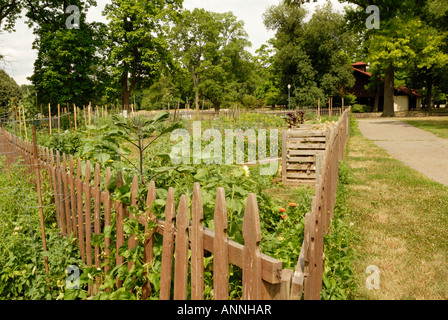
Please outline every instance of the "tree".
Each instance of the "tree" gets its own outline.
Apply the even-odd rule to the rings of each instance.
[[[15,24],[16,20],[20,14],[22,7],[22,1],[20,0],[0,0],[0,31],[3,29],[8,30],[12,30]]]
[[[381,0],[374,3],[380,9],[381,25],[380,29],[365,29],[365,23],[369,13],[366,13],[366,9],[373,4],[370,0],[354,0],[349,2],[358,6],[356,9],[349,9],[346,16],[352,26],[363,34],[366,40],[365,47],[368,51],[370,61],[375,65],[379,65],[385,74],[384,79],[384,107],[383,116],[388,117],[395,117],[394,106],[395,75],[397,68],[402,68],[413,59],[417,57],[414,44],[417,38],[416,34],[420,27],[418,15],[423,15],[423,9],[428,2],[425,0],[409,0],[402,2],[390,0]]]
[[[0,69],[0,113],[4,113],[10,110],[11,104],[14,98],[14,101],[19,100],[22,96],[22,91],[14,79],[9,76],[4,70]]]
[[[96,75],[92,66],[100,60],[95,54],[101,40],[98,31],[102,25],[97,23],[86,23],[85,12],[90,6],[96,3],[92,0],[78,0],[70,2],[59,0],[49,2],[36,0],[23,0],[26,11],[27,22],[36,36],[33,46],[38,52],[34,65],[34,72],[30,79],[38,93],[38,102],[44,104],[51,103],[53,107],[58,104],[73,103],[86,105],[94,95],[97,83],[95,79]],[[73,12],[69,5],[76,6],[79,10],[79,22],[71,19]],[[74,22],[70,26],[67,22]]]
[[[244,23],[238,20],[231,12],[225,13],[216,13],[207,11],[203,9],[195,9],[191,11],[186,10],[182,12],[181,17],[171,31],[172,49],[182,68],[189,72],[194,90],[196,110],[199,110],[200,94],[212,102],[216,110],[219,110],[221,104],[227,101],[240,101],[250,88],[247,88],[251,73],[251,55],[244,49],[251,44],[247,39],[247,34],[244,29]]]
[[[76,102],[76,104],[84,105],[88,104],[95,91],[95,84],[93,80],[94,75],[92,68],[95,58],[95,40],[92,35],[94,31],[85,27],[79,30],[59,30],[55,32],[48,32],[41,35],[38,41],[33,46],[39,50],[37,58],[34,64],[34,73],[30,78],[37,90],[40,103],[50,103],[54,105],[59,103]]]
[[[354,47],[353,36],[344,29],[345,22],[342,15],[334,12],[331,3],[318,8],[309,22],[305,22],[307,10],[294,3],[290,4],[284,3],[277,6],[271,6],[264,15],[264,22],[267,28],[276,31],[276,37],[272,41],[276,52],[274,58],[274,69],[279,78],[279,88],[283,93],[284,100],[286,100],[287,86],[291,84],[294,104],[298,106],[307,106],[316,104],[319,99],[323,100],[329,97],[344,93],[344,88],[353,86],[354,80],[350,64],[350,59]]]
[[[255,70],[255,74],[257,78],[257,86],[254,92],[255,98],[262,100],[264,105],[272,105],[281,104],[281,100],[282,92],[279,88],[279,84],[278,77],[276,76],[273,63],[274,50],[269,40],[268,43],[261,46],[256,52],[255,60],[254,64]]]
[[[135,0],[112,0],[111,4],[107,4],[103,13],[108,19],[108,45],[110,49],[108,63],[115,84],[120,87],[123,107],[128,110],[131,92],[140,85],[149,85],[156,79],[162,67],[170,65],[172,61],[165,35],[166,28],[170,20],[174,18],[182,2],[181,0],[159,0],[155,1]]]

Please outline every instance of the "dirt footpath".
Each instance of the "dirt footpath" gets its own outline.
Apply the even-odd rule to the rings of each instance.
[[[397,119],[358,119],[359,128],[363,135],[369,139],[374,141],[375,144],[384,149],[393,157],[403,162],[412,168],[421,172],[433,180],[448,186],[448,139],[439,138],[433,134],[398,120]]]

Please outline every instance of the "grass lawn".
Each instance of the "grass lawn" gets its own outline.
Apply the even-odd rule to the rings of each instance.
[[[410,118],[402,119],[398,119],[422,129],[432,133],[442,138],[448,139],[448,117],[431,117],[429,118],[416,118],[408,119]]]
[[[363,136],[355,125],[353,128],[353,134],[349,141],[345,161],[351,170],[347,194],[347,214],[352,223],[355,239],[353,243],[356,257],[353,262],[357,286],[354,295],[354,299],[448,299],[448,188],[433,181],[399,161],[392,158],[385,151]],[[370,290],[366,289],[366,268],[372,264],[380,269],[380,290]],[[440,124],[431,126],[437,128],[448,125],[448,120],[440,120]]]

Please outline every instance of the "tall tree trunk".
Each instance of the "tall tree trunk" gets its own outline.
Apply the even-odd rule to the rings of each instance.
[[[433,81],[431,73],[429,72],[427,76],[426,82],[427,88],[427,94],[425,100],[426,100],[425,104],[427,109],[430,110],[434,108],[432,96],[433,90]]]
[[[379,108],[379,102],[380,92],[380,88],[377,84],[375,91],[374,104],[373,108],[373,112],[378,112]]]
[[[381,87],[379,83],[380,82],[380,78],[381,72],[380,65],[378,65],[378,74],[376,77],[375,94],[374,101],[373,112],[378,112],[379,110],[379,103]]]
[[[384,92],[384,108],[383,112],[382,117],[395,117],[394,104],[394,67],[391,63],[387,68],[385,71]]]
[[[196,113],[199,114],[199,92],[197,89],[195,92],[195,101]]]
[[[129,111],[130,107],[129,109],[130,96],[131,90],[128,89],[128,75],[127,68],[125,68],[126,71],[122,73],[121,77],[122,95],[122,104],[123,110]]]
[[[196,70],[194,66],[192,66],[192,70],[193,84],[195,92],[195,108],[197,113],[199,113],[199,83],[200,81],[199,76],[196,72]]]
[[[123,90],[122,93],[122,98],[123,110],[125,110],[129,111],[130,99],[130,94],[131,92],[127,90]]]

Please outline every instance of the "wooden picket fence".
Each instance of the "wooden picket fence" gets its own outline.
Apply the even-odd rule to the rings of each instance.
[[[291,298],[296,298],[301,294],[304,289],[304,300],[319,300],[322,287],[322,283],[324,268],[324,260],[323,256],[324,248],[324,238],[330,231],[330,225],[334,215],[334,211],[336,200],[339,161],[343,160],[345,147],[349,136],[350,128],[350,121],[351,107],[343,113],[334,129],[330,133],[329,138],[326,143],[326,147],[324,152],[316,156],[316,166],[319,168],[317,172],[317,180],[315,188],[315,195],[312,199],[312,212],[305,215],[305,234],[299,258],[292,281],[291,288]]]
[[[125,218],[134,218],[124,203],[113,200],[107,188],[103,192],[99,163],[93,167],[88,160],[83,174],[81,168],[81,160],[37,145],[34,134],[34,143],[27,142],[2,128],[0,143],[5,154],[7,167],[19,157],[30,166],[30,172],[39,180],[41,170],[46,170],[49,184],[53,190],[58,227],[63,236],[73,235],[78,241],[81,257],[87,265],[101,268],[102,262],[108,262],[112,240],[116,243],[116,265],[122,265],[125,259],[117,253],[127,240],[129,249],[144,245],[144,263],[150,264],[154,258],[153,248],[155,232],[163,236],[159,299],[187,299],[189,270],[190,272],[190,297],[194,300],[204,300],[204,252],[213,253],[213,298],[217,300],[229,299],[229,263],[242,268],[242,282],[243,300],[264,300],[277,299],[282,300],[319,299],[322,286],[323,262],[323,240],[332,218],[336,194],[338,162],[342,157],[348,134],[350,110],[346,110],[341,117],[336,128],[331,134],[324,153],[318,160],[321,165],[312,204],[312,212],[306,215],[305,236],[299,259],[295,270],[283,269],[282,262],[260,252],[261,232],[256,194],[248,194],[243,221],[243,245],[230,240],[227,235],[227,217],[224,188],[218,188],[214,212],[215,231],[203,227],[203,208],[200,185],[195,183],[191,203],[186,195],[182,195],[176,212],[173,188],[169,188],[165,209],[165,221],[157,219],[150,209],[156,198],[155,181],[150,182],[145,202],[148,212],[135,218],[145,227],[146,239],[144,243],[138,243],[134,236],[125,240],[123,225]],[[92,235],[104,233],[106,227],[112,225],[112,212],[115,211],[116,239],[104,238],[105,256],[103,261],[99,246],[92,246]],[[131,187],[131,206],[138,206],[139,179],[135,175]],[[151,293],[151,286],[149,281],[143,286],[142,299],[147,299]],[[112,175],[109,167],[106,172],[104,185],[108,185]],[[94,294],[101,280],[97,279],[95,285],[89,289]],[[117,187],[122,186],[121,172],[117,174]],[[107,263],[104,267],[106,272],[111,269]],[[133,265],[129,261],[128,270]],[[122,284],[117,279],[117,287]],[[154,223],[156,227],[150,228]]]
[[[191,264],[191,299],[200,300],[204,298],[204,251],[213,253],[214,283],[214,299],[221,300],[229,298],[228,265],[232,264],[242,268],[242,283],[243,299],[251,300],[268,299],[289,299],[289,287],[293,270],[282,269],[282,262],[260,252],[261,233],[256,194],[248,194],[243,223],[244,246],[227,238],[227,218],[224,189],[218,187],[214,215],[215,232],[202,226],[203,210],[200,187],[196,182],[191,203],[191,213],[192,221],[189,221],[189,207],[186,195],[182,195],[176,213],[173,187],[169,189],[165,209],[165,220],[156,219],[153,213],[149,210],[144,215],[137,217],[139,222],[144,225],[147,236],[144,245],[144,263],[152,263],[153,257],[154,232],[161,234],[163,238],[159,299],[187,299],[188,268]],[[6,164],[11,164],[18,156],[32,168],[34,158],[36,167],[47,172],[50,184],[54,191],[57,222],[63,236],[74,235],[78,240],[81,257],[88,266],[101,267],[102,262],[106,262],[110,252],[109,248],[113,239],[105,238],[105,261],[101,260],[100,248],[91,246],[92,234],[101,234],[111,223],[113,208],[116,214],[116,251],[128,241],[129,250],[138,244],[134,237],[125,240],[123,229],[123,222],[126,217],[133,218],[128,208],[124,203],[112,200],[108,190],[102,191],[100,169],[98,164],[94,167],[87,161],[84,176],[81,169],[81,159],[74,160],[72,156],[67,157],[47,148],[40,147],[27,142],[8,132],[2,128],[2,145],[9,155]],[[149,184],[146,200],[146,207],[151,208],[152,202],[156,200],[155,181]],[[137,206],[138,177],[134,176],[131,188],[131,206]],[[152,293],[149,281],[143,288],[143,300]],[[116,255],[116,265],[124,264],[124,257]],[[111,172],[109,167],[106,172],[105,185],[109,183]],[[148,221],[156,222],[158,226],[154,229],[148,228]],[[122,185],[121,173],[118,173],[117,187]],[[188,262],[189,250],[191,250],[191,263]],[[106,264],[105,271],[111,269]],[[117,280],[117,286],[122,284]],[[128,269],[133,266],[130,262]]]

